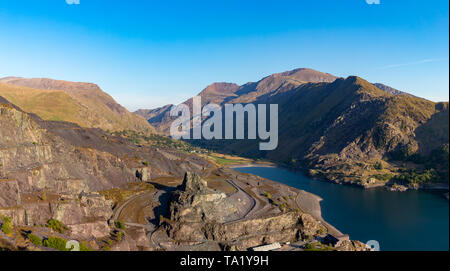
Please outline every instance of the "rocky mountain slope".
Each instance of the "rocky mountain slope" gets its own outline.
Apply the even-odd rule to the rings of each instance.
[[[219,169],[212,163],[194,154],[189,154],[170,148],[135,145],[121,137],[115,137],[97,128],[84,128],[69,122],[44,120],[33,114],[27,113],[0,96],[0,207],[0,249],[15,250],[66,250],[67,240],[78,240],[81,250],[153,250],[157,249],[174,250],[210,249],[217,250],[243,250],[270,242],[300,241],[302,245],[306,242],[326,250],[367,250],[363,243],[348,240],[339,245],[324,244],[326,235],[337,232],[320,217],[316,217],[304,211],[301,202],[318,200],[295,189],[254,176],[241,174],[229,169]],[[184,176],[184,182],[176,188],[172,185]],[[168,194],[170,202],[166,203]]]
[[[306,170],[312,175],[338,182],[349,182],[368,187],[396,183],[418,187],[441,182],[448,183],[448,144],[449,140],[448,115],[448,102],[436,103],[410,95],[381,84],[372,84],[359,77],[353,76],[344,79],[306,69],[300,69],[270,76],[256,83],[247,83],[232,93],[228,92],[213,101],[219,104],[232,103],[279,104],[279,142],[277,150],[266,152],[258,150],[258,140],[218,140],[208,141],[204,140],[191,142],[204,147],[253,158],[262,158],[292,167]],[[173,119],[168,116],[168,109],[156,111],[149,121],[159,130],[166,133]]]
[[[106,221],[112,216],[112,202],[106,199],[98,192],[113,188],[121,188],[130,183],[146,181],[152,178],[182,176],[186,170],[198,172],[213,165],[195,156],[149,147],[140,147],[130,143],[122,138],[112,136],[97,128],[83,128],[73,123],[57,121],[46,121],[35,115],[25,112],[2,97],[0,99],[0,219],[9,218],[13,225],[31,226],[44,225],[53,218],[67,226],[73,238],[82,239],[97,238],[109,235],[111,230]]]
[[[323,242],[329,231],[326,222],[321,222],[309,214],[297,208],[298,190],[286,187],[277,187],[277,184],[260,180],[255,176],[229,176],[228,180],[238,188],[238,192],[228,195],[223,192],[214,190],[208,187],[208,183],[195,173],[187,173],[184,178],[183,183],[172,192],[170,204],[170,216],[162,221],[162,226],[158,231],[161,246],[168,248],[190,244],[194,247],[199,246],[203,249],[213,249],[218,246],[224,250],[237,250],[244,251],[263,244],[292,242],[309,243],[315,240]],[[362,242],[346,240],[341,245],[326,248],[332,250],[366,250],[366,246]],[[267,193],[255,193],[254,191],[264,192],[264,190],[275,191],[273,195]],[[258,185],[264,181],[264,188]],[[246,207],[246,211],[242,213],[242,207]],[[246,200],[253,204],[245,204]],[[233,175],[232,171],[227,173]]]
[[[338,77],[310,69],[302,68],[294,70],[275,74],[268,76],[257,82],[252,82],[239,86],[233,83],[212,83],[197,95],[202,97],[202,105],[209,103],[221,104],[228,103],[247,103],[253,101],[259,97],[276,90],[286,89],[306,83],[311,82],[333,82]],[[158,131],[169,136],[170,126],[171,122],[176,118],[170,118],[170,107],[173,105],[167,105],[163,107],[151,110],[140,109],[134,113],[147,119],[151,125],[155,127]],[[192,108],[192,98],[182,102]]]
[[[155,133],[154,129],[143,118],[129,112],[95,84],[72,82],[42,78],[34,78],[30,79],[15,77],[0,78],[0,96],[4,97],[25,111],[36,114],[46,120],[53,120],[73,122],[83,127],[92,128],[99,128],[112,131],[131,130],[142,132],[146,134]]]
[[[425,173],[428,168],[439,171],[439,176],[432,177],[435,182],[445,182],[448,175],[448,115],[448,103],[436,103],[408,95],[392,95],[377,88],[363,79],[356,77],[350,77],[346,79],[339,79],[330,84],[307,84],[286,92],[277,92],[268,97],[257,99],[254,103],[279,103],[279,144],[276,150],[269,152],[258,152],[256,142],[239,142],[222,144],[224,148],[237,153],[254,157],[262,157],[294,167],[309,169],[311,174],[322,176],[338,182],[350,182],[367,186],[383,184],[401,174],[401,171],[416,170],[418,174]],[[433,165],[425,165],[419,161],[419,157],[424,161],[438,159]],[[430,180],[412,180],[419,185]]]

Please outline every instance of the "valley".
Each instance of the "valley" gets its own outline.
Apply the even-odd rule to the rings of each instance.
[[[50,79],[30,79],[11,77],[0,79],[0,235],[0,248],[6,250],[68,250],[65,246],[70,240],[78,240],[82,250],[182,251],[244,251],[270,244],[279,244],[282,250],[362,251],[368,249],[364,243],[353,239],[368,237],[329,214],[329,202],[316,195],[323,192],[291,182],[290,176],[281,173],[284,179],[263,177],[245,173],[244,167],[273,170],[280,166],[302,172],[319,184],[322,180],[375,191],[384,187],[393,192],[383,191],[395,196],[397,191],[435,189],[448,193],[448,102],[435,103],[377,83],[373,84],[355,76],[341,78],[309,69],[298,69],[268,76],[257,82],[244,84],[214,83],[200,93],[202,104],[216,103],[223,107],[226,103],[279,104],[279,147],[271,151],[258,150],[258,140],[174,140],[167,135],[172,119],[169,115],[170,105],[158,109],[129,112],[94,84],[69,82]],[[395,229],[387,229],[385,235],[394,234]],[[193,98],[184,103],[192,108]],[[335,213],[345,218],[342,208]],[[398,239],[399,246],[407,241]]]
[[[378,83],[373,84],[356,76],[341,78],[309,69],[298,69],[271,75],[256,82],[239,85],[228,83],[216,83],[209,86],[199,93],[204,104],[215,103],[222,107],[227,103],[278,104],[279,110],[279,147],[272,151],[259,151],[258,140],[185,140],[190,144],[218,152],[267,161],[286,167],[302,171],[311,177],[328,180],[332,182],[356,185],[367,188],[385,186],[393,190],[417,189],[435,187],[444,187],[448,192],[448,175],[449,117],[448,102],[435,103],[409,94]],[[168,135],[170,124],[174,119],[169,116],[170,104],[162,108],[153,110],[139,110],[135,113],[144,117],[161,133]],[[192,98],[183,103],[192,108]]]
[[[70,122],[42,120],[39,116],[27,113],[4,98],[0,98],[0,162],[0,222],[1,228],[0,243],[3,250],[68,250],[65,246],[69,240],[78,240],[81,250],[246,250],[266,243],[279,242],[321,243],[327,234],[336,234],[326,223],[308,213],[298,201],[299,191],[268,180],[240,173],[220,165],[248,163],[246,159],[212,153],[190,152],[171,146],[144,144],[137,145],[124,137],[113,136],[97,128],[86,128]],[[365,245],[357,241],[347,240],[341,244],[326,248],[336,250],[366,250]]]

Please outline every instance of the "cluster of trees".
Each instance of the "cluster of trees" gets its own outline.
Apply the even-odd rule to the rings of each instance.
[[[422,172],[418,172],[413,169],[409,169],[411,170],[405,170],[399,175],[394,178],[395,181],[401,183],[406,184],[410,183],[417,184],[423,184],[438,181],[442,178],[441,177],[440,175],[436,170],[432,169],[428,169]]]
[[[423,165],[424,169],[420,171],[412,169],[405,169],[401,170],[401,174],[395,178],[395,181],[406,183],[424,184],[425,183],[440,181],[448,181],[449,177],[449,145],[445,144],[440,148],[433,150],[430,154],[425,156],[418,153],[409,154],[401,157],[400,161],[411,162],[416,164]]]

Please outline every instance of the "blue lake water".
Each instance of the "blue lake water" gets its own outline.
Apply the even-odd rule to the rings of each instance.
[[[294,172],[281,168],[257,167],[242,167],[235,170],[256,175],[316,194],[323,199],[321,203],[323,218],[342,232],[350,235],[351,239],[359,240],[363,242],[370,240],[378,240],[381,250],[399,251],[449,250],[449,201],[443,197],[442,192],[436,193],[422,191],[390,192],[382,188],[371,189],[367,190],[357,187],[336,184],[324,181],[313,180],[300,173]]]

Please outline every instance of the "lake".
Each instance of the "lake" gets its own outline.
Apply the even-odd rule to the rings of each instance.
[[[243,167],[234,169],[240,172],[253,174],[303,190],[310,192],[319,196],[323,199],[321,203],[323,218],[342,232],[350,235],[351,239],[362,241],[378,240],[381,250],[396,251],[449,250],[449,201],[443,197],[442,193],[423,191],[389,192],[383,188],[378,188],[366,190],[359,187],[335,184],[330,182],[314,180],[300,173],[294,172],[281,168],[259,167]]]

